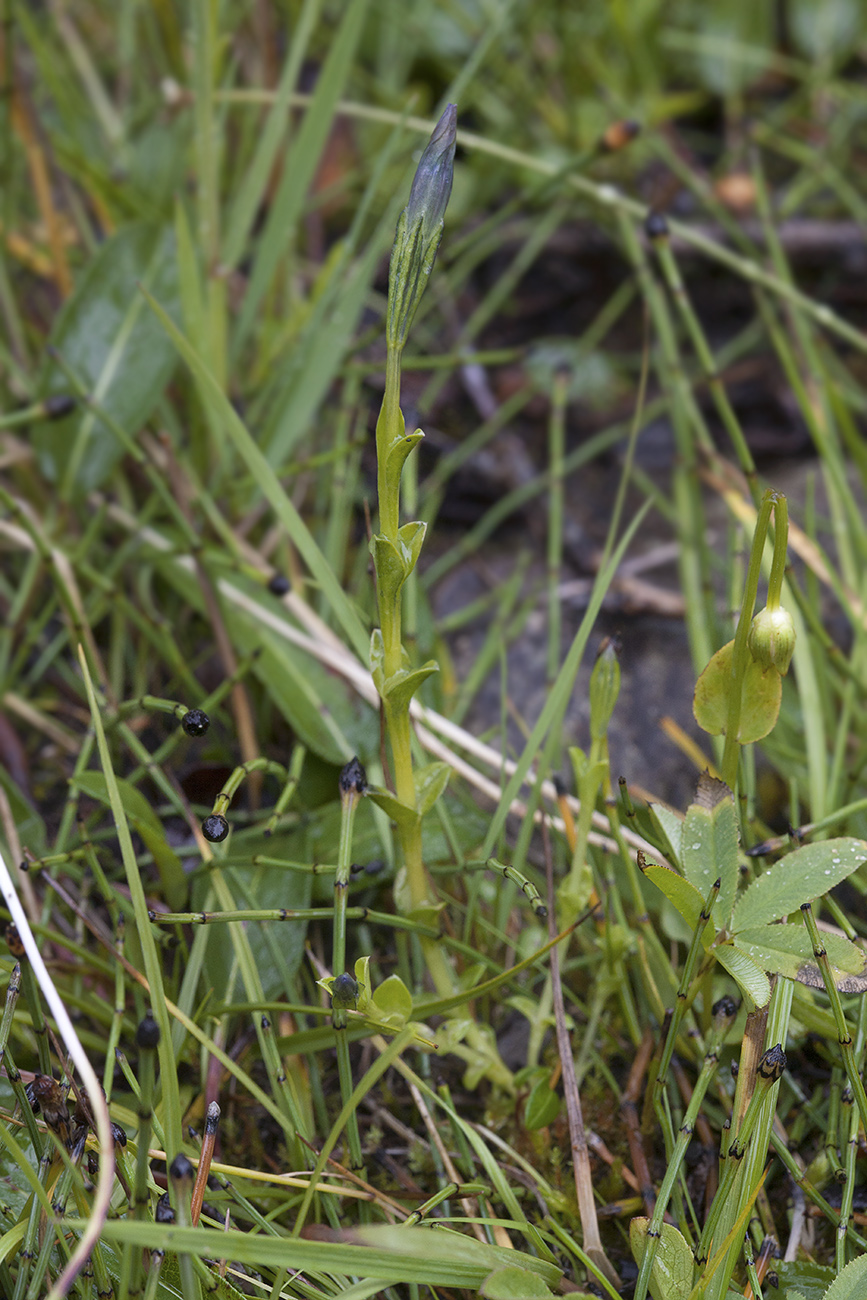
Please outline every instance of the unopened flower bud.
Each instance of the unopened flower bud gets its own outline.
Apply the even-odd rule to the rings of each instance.
[[[387,328],[387,341],[390,348],[403,348],[411,322],[425,289],[443,232],[444,216],[452,189],[456,132],[456,106],[449,104],[434,130],[418,164],[408,203],[399,220],[390,262]]]
[[[619,660],[620,642],[617,636],[603,640],[590,678],[589,691],[591,740],[596,741],[604,740],[619,695],[621,679]]]
[[[793,655],[795,644],[795,628],[791,614],[780,606],[773,610],[766,606],[753,618],[748,637],[748,646],[753,658],[766,670],[772,666],[782,675],[786,675]]]

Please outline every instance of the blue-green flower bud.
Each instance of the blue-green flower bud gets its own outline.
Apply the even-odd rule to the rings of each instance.
[[[444,217],[452,188],[456,133],[456,106],[449,104],[438,123],[420,159],[412,185],[408,203],[399,220],[390,263],[387,323],[387,341],[389,348],[401,349],[406,341],[411,323],[425,289],[443,233]]]
[[[773,666],[782,676],[787,673],[795,647],[795,628],[791,614],[780,606],[773,610],[767,606],[753,618],[748,637],[748,646],[753,658],[766,670]]]

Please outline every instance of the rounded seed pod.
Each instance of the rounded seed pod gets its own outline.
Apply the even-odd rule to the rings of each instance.
[[[155,1050],[158,1046],[161,1034],[160,1028],[149,1008],[137,1027],[136,1036],[136,1045],[143,1050]]]
[[[219,814],[211,814],[204,819],[202,823],[202,832],[205,838],[211,842],[221,842],[228,836],[229,830],[229,824],[225,817]]]
[[[668,222],[662,213],[655,211],[651,211],[646,217],[644,225],[647,236],[651,239],[660,239],[668,236],[669,232]]]
[[[335,978],[332,984],[331,997],[333,1009],[356,1009],[358,996],[358,984],[354,977],[347,972],[345,972]]]
[[[194,708],[188,710],[184,716],[181,723],[183,729],[187,736],[195,738],[201,737],[208,731],[210,724],[209,716],[202,709]]]

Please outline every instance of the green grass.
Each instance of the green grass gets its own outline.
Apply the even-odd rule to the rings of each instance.
[[[865,350],[854,233],[863,225],[864,50],[856,0],[777,6],[695,3],[587,6],[479,0],[271,0],[33,7],[4,0],[0,117],[0,842],[5,910],[19,925],[0,961],[0,1294],[18,1300],[58,1295],[327,1297],[485,1295],[537,1300],[565,1284],[631,1296],[636,1252],[639,1300],[771,1293],[761,1244],[777,1242],[779,1293],[855,1300],[867,1251],[854,1211],[864,1098],[867,781]],[[737,787],[735,802],[707,782],[679,813],[619,787],[607,740],[620,685],[610,648],[592,675],[583,734],[566,721],[624,562],[662,533],[673,538],[695,680],[736,631],[731,610],[760,611],[770,579],[796,629],[792,667],[762,706],[774,727],[754,745],[703,737],[703,758]],[[403,469],[379,472],[386,522],[378,523],[374,426],[386,376],[387,258],[421,148],[446,103],[458,103],[456,176],[437,261],[388,390],[379,451],[402,437],[393,382],[402,359],[404,413],[437,437]],[[746,374],[804,434],[811,462],[803,496],[789,499],[788,567],[777,536],[750,546],[777,464],[754,455]],[[588,469],[627,446],[581,620],[565,646],[558,597],[570,512]],[[446,507],[504,428],[538,433],[533,472],[457,529]],[[543,610],[542,708],[526,718],[509,690],[508,651]],[[507,556],[510,576],[472,606],[442,611],[441,583],[465,565]],[[413,517],[429,524],[423,551],[413,551],[395,624],[376,605]],[[371,632],[382,627],[388,643],[399,702],[382,709],[370,672]],[[671,425],[675,451],[665,478],[645,471],[641,437],[657,421]],[[464,730],[480,691],[499,672],[501,709],[483,738]],[[691,1127],[722,1154],[718,1193],[686,1159]],[[448,638],[481,625],[478,660],[456,681]],[[341,804],[340,775],[358,755],[371,793]],[[563,305],[551,285],[577,270],[595,289]],[[777,1043],[788,1057],[781,1079],[756,1072]],[[712,1009],[735,992],[745,1003],[729,1028]],[[467,366],[481,370],[489,398],[471,405]],[[724,673],[717,715],[738,717]],[[753,677],[743,627],[732,658]],[[553,781],[571,768],[583,807]],[[749,205],[726,206],[734,178]],[[799,1197],[817,1208],[805,1233]],[[634,782],[654,793],[654,766]]]

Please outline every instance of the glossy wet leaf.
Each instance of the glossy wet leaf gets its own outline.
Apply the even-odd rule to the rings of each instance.
[[[729,973],[743,993],[751,999],[757,1007],[765,1006],[770,998],[770,984],[764,971],[749,955],[730,944],[721,944],[713,950],[716,959]]]
[[[660,803],[649,803],[648,808],[651,821],[657,834],[660,838],[660,847],[675,867],[679,867],[682,844],[684,817],[680,814]]]
[[[867,842],[853,838],[838,838],[805,845],[788,854],[773,865],[748,887],[737,902],[732,920],[732,928],[735,933],[777,920],[797,910],[802,904],[823,895],[846,878],[867,860]]]
[[[127,227],[106,241],[82,276],[54,326],[49,341],[102,411],[133,441],[156,407],[177,364],[177,354],[147,306],[138,285],[144,285],[159,299],[168,315],[177,321],[180,308],[173,232],[165,226],[139,223]],[[83,404],[63,420],[37,426],[32,435],[43,471],[52,480],[81,495],[101,485],[125,453],[124,444],[104,420]],[[55,363],[47,362],[41,386],[42,396],[70,392],[70,381]]]
[[[798,920],[788,925],[776,924],[752,928],[739,932],[735,938],[735,946],[748,953],[766,971],[797,979],[804,966],[813,966],[815,961],[810,938],[805,928]],[[822,931],[822,940],[836,981],[862,975],[865,967],[865,953],[843,936]],[[818,986],[823,986],[820,978]]]
[[[692,1289],[693,1255],[686,1241],[677,1228],[663,1223],[652,1267],[649,1288],[653,1300],[686,1300]],[[643,1261],[648,1239],[647,1234],[650,1220],[640,1215],[630,1221],[630,1245],[634,1259],[639,1266]]]
[[[828,1288],[835,1279],[836,1270],[827,1266],[817,1264],[809,1260],[785,1261],[775,1261],[774,1270],[778,1275],[780,1300],[792,1300],[799,1293],[807,1300],[824,1300]]]
[[[761,739],[773,729],[779,713],[782,691],[781,676],[772,668],[764,671],[755,660],[749,659],[742,683],[742,700],[738,734],[739,744],[748,744]],[[729,695],[732,688],[731,671],[734,641],[730,641],[714,654],[699,678],[695,689],[693,710],[697,723],[712,736],[726,733]]]
[[[696,888],[703,900],[716,879],[720,879],[720,892],[714,910],[714,919],[718,929],[727,924],[730,918],[738,882],[738,839],[737,816],[731,792],[723,782],[704,772],[699,781],[696,797],[687,810],[682,832],[681,863],[684,875]]]

